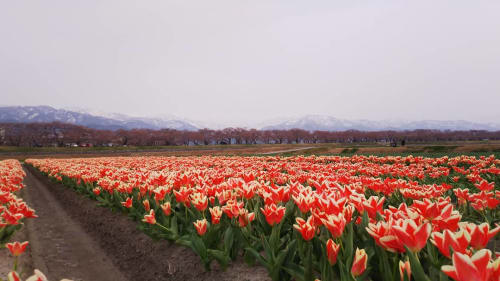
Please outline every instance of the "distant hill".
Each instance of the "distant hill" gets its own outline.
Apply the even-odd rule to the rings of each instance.
[[[400,131],[407,130],[424,129],[447,130],[482,130],[493,131],[500,130],[500,124],[490,124],[476,123],[462,120],[452,121],[439,121],[433,120],[411,121],[389,121],[353,120],[339,119],[334,117],[322,115],[308,115],[298,118],[293,118],[275,123],[271,125],[263,125],[262,130],[286,130],[296,128],[303,129],[309,131],[321,130],[326,131],[339,131],[352,130],[369,131],[392,130]]]
[[[197,127],[185,121],[172,119],[146,118],[141,118],[131,117],[124,115],[120,115],[120,118],[113,118],[98,116],[83,112],[79,112],[62,109],[56,109],[49,106],[7,106],[5,107],[0,107],[0,122],[28,123],[29,122],[52,122],[56,121],[78,125],[96,129],[116,130],[121,129],[160,129],[167,128],[181,130],[197,130]]]
[[[106,113],[81,109],[58,109],[48,106],[5,106],[0,108],[0,122],[15,122],[19,123],[38,122],[51,122],[56,121],[89,127],[89,128],[113,130],[124,129],[163,129],[167,128],[172,129],[194,131],[202,128],[221,129],[225,127],[221,124],[208,124],[167,115],[162,117],[132,117],[124,114]],[[311,131],[319,130],[326,131],[344,131],[349,130],[370,131],[393,130],[397,131],[423,129],[446,130],[479,130],[496,131],[500,130],[500,124],[486,123],[477,123],[463,120],[449,121],[426,120],[416,121],[405,121],[385,120],[381,121],[365,120],[354,120],[340,119],[325,115],[307,115],[297,118],[285,118],[272,122],[265,122],[257,126],[248,126],[264,130],[287,130],[296,128]]]

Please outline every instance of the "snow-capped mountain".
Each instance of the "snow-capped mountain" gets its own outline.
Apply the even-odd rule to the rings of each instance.
[[[296,128],[312,131],[318,130],[329,131],[362,130],[363,131],[396,130],[396,131],[422,129],[449,130],[484,130],[493,131],[500,130],[500,124],[486,123],[488,124],[471,122],[462,120],[452,121],[423,120],[421,121],[408,121],[386,120],[381,121],[363,120],[355,120],[339,119],[334,117],[322,115],[307,115],[302,117],[285,119],[285,121],[277,122],[262,127],[263,130],[284,130]]]
[[[0,122],[14,122],[18,123],[37,122],[52,122],[56,121],[89,127],[97,129],[107,129],[111,130],[140,128],[147,129],[161,129],[166,128],[182,130],[196,130],[199,128],[192,124],[181,120],[171,119],[144,118],[140,117],[132,117],[122,114],[107,114],[102,116],[86,113],[84,110],[74,111],[62,109],[57,109],[47,106],[6,106],[0,108]]]
[[[162,129],[166,128],[193,131],[204,128],[215,129],[222,129],[229,126],[222,124],[195,121],[171,115],[165,115],[154,117],[134,117],[119,113],[108,113],[78,108],[64,109],[56,109],[49,106],[0,106],[0,122],[51,122],[56,121],[89,127],[97,129],[107,129],[111,130],[141,128],[152,129]],[[265,130],[285,130],[297,128],[312,131],[319,130],[332,131],[358,130],[363,131],[396,130],[396,131],[422,129],[449,130],[482,130],[495,131],[500,130],[500,124],[488,123],[478,123],[460,120],[456,121],[447,121],[425,120],[419,121],[397,120],[381,120],[383,121],[341,119],[325,115],[307,115],[302,117],[290,118],[281,118],[253,125],[249,124],[244,128],[255,128]]]

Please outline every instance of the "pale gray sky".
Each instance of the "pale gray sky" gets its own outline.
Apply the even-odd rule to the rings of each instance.
[[[50,105],[56,107],[82,107],[105,111],[147,116],[171,114],[193,119],[230,124],[256,122],[281,116],[309,114],[325,114],[347,119],[462,119],[485,122],[499,122],[500,115],[500,1],[423,0],[415,1],[386,0],[356,1],[231,0],[189,1],[185,0],[131,1],[126,0],[40,1],[0,1],[0,103],[6,105]]]

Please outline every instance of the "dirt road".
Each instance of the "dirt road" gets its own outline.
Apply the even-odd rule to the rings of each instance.
[[[214,263],[210,272],[205,271],[198,256],[189,249],[164,241],[155,241],[136,228],[137,224],[121,213],[115,213],[108,209],[97,206],[97,202],[89,199],[59,184],[52,184],[47,178],[28,167],[24,200],[37,211],[39,218],[31,220],[27,225],[34,267],[45,271],[50,280],[59,280],[63,278],[71,278],[75,280],[97,281],[120,280],[148,281],[163,280],[201,280],[220,281],[239,280],[260,281],[269,280],[266,270],[261,267],[251,267],[240,261],[233,262],[226,271],[222,271]]]
[[[31,245],[31,254],[33,261],[33,266],[43,271],[50,280],[59,280],[63,278],[68,278],[74,280],[128,280],[114,264],[106,254],[99,246],[57,201],[50,189],[38,179],[29,173],[25,180],[26,187],[24,196],[27,202],[36,212],[39,217],[28,221],[26,225]]]

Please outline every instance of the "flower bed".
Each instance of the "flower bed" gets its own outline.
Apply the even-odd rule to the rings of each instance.
[[[449,277],[455,280],[500,280],[500,260],[487,246],[498,232],[500,193],[499,161],[492,156],[479,158],[463,156],[454,158],[390,157],[357,156],[347,157],[312,157],[119,157],[76,159],[33,159],[25,161],[52,178],[99,201],[101,205],[122,211],[141,222],[141,228],[153,237],[167,239],[191,248],[197,253],[208,271],[214,259],[224,267],[241,254],[249,264],[258,263],[267,268],[272,280],[364,280],[445,280]]]

